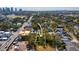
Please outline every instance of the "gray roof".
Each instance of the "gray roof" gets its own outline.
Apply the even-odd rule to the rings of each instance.
[[[68,50],[66,51],[79,51],[76,47],[70,47],[66,49]]]

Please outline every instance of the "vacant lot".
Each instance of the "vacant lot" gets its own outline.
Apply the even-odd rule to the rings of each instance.
[[[43,46],[36,46],[37,51],[56,51],[56,49],[51,47],[48,45],[47,45],[45,49]]]

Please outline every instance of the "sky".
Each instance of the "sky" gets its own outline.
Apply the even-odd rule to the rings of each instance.
[[[58,10],[79,10],[79,7],[17,7],[19,10],[20,8],[24,10],[28,10],[31,11],[29,10],[34,11],[45,11]]]

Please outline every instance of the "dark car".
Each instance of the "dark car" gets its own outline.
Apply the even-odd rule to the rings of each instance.
[[[27,44],[29,45],[25,46],[27,47],[27,50],[32,50],[33,49],[32,45]]]

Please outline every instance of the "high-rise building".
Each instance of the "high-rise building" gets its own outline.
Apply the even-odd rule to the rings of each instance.
[[[0,8],[0,12],[2,12],[2,8]]]
[[[10,12],[10,8],[6,8],[5,10],[6,12]]]
[[[15,12],[17,12],[17,8],[15,8]]]
[[[14,11],[12,6],[11,8],[11,12],[13,12]]]
[[[19,9],[20,13],[22,10],[23,9]]]
[[[2,11],[5,12],[5,8],[2,8]]]

